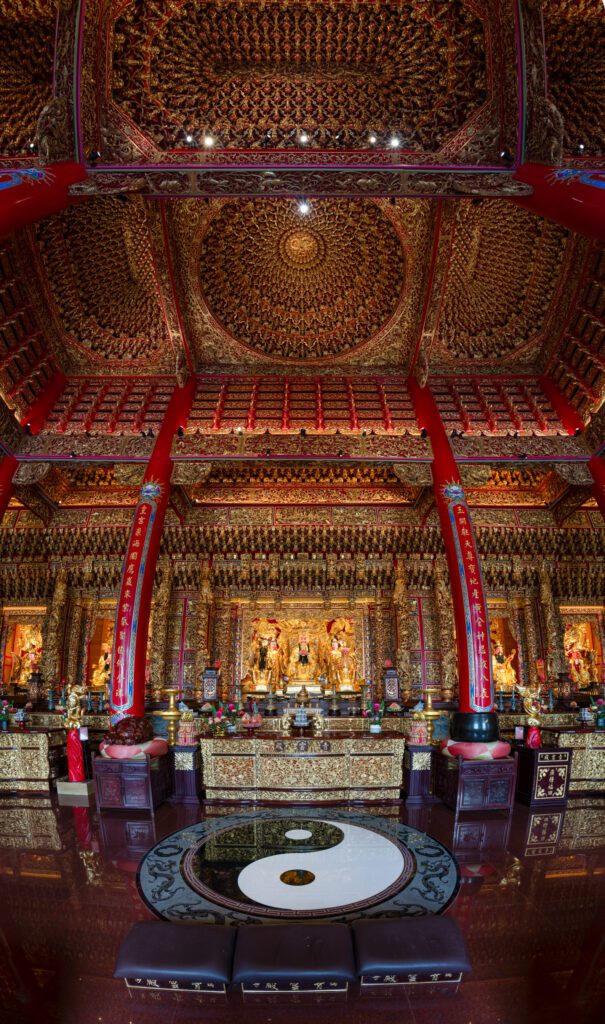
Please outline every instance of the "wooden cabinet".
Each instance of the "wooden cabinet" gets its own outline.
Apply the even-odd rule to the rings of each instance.
[[[98,809],[153,810],[169,797],[171,790],[171,769],[169,755],[164,755],[159,757],[139,759],[112,760],[96,756],[93,761],[93,772]]]
[[[519,767],[517,782],[517,799],[523,803],[533,807],[540,806],[547,806],[566,803],[571,775],[572,753],[570,748],[558,749],[554,747],[534,749],[520,746],[517,750]]]
[[[517,764],[515,756],[486,761],[472,761],[439,756],[436,760],[435,788],[437,794],[445,804],[456,812],[465,811],[510,809],[514,799]]]

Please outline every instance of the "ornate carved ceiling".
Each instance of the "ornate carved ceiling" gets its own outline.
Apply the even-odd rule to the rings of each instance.
[[[565,151],[572,154],[579,152],[578,146],[583,147],[580,155],[602,157],[605,153],[605,119],[603,115],[603,83],[605,79],[605,13],[602,5],[591,0],[548,0],[543,5],[544,31],[545,35],[548,91],[549,97],[563,118]]]
[[[17,243],[19,269],[33,309],[50,309],[39,325],[66,372],[172,373],[176,362],[199,369],[291,366],[300,371],[390,369],[409,371],[417,357],[433,374],[466,365],[479,374],[540,371],[560,341],[584,265],[588,242],[504,200],[460,200],[438,207],[421,200],[311,200],[305,216],[294,199],[148,201],[136,196],[86,199],[40,225]]]
[[[30,155],[29,147],[35,138],[38,118],[43,108],[51,100],[53,84],[53,62],[56,4],[50,0],[0,0],[0,154],[9,156]]]
[[[186,134],[193,134],[199,147],[204,133],[213,136],[221,147],[250,148],[268,144],[273,148],[300,146],[299,135],[304,130],[310,147],[366,149],[370,131],[382,139],[396,131],[408,148],[436,152],[475,115],[487,99],[489,78],[484,4],[467,4],[460,0],[412,0],[403,4],[369,0],[323,3],[289,0],[241,3],[230,0],[158,4],[153,0],[140,0],[136,3],[113,5],[114,14],[120,12],[114,27],[110,90],[112,100],[153,146],[161,151],[182,148]]]
[[[51,310],[55,337],[73,369],[118,365],[124,370],[174,368],[174,354],[162,304],[161,292],[157,277],[152,237],[157,221],[157,210],[138,198],[122,201],[115,196],[82,203],[38,224],[35,230],[35,262],[38,276],[29,284]]]
[[[449,239],[449,256],[432,361],[439,364],[470,362],[475,366],[482,362],[491,368],[514,361],[519,366],[535,362],[544,344],[549,344],[555,331],[559,335],[581,268],[576,243],[583,252],[583,244],[570,239],[566,230],[508,202],[483,200],[478,203],[466,201],[455,204],[454,214],[444,232]]]
[[[374,202],[348,200],[315,201],[306,217],[300,214],[296,203],[279,200],[227,202],[211,220],[199,244],[199,270],[202,298],[215,321],[238,341],[263,354],[279,358],[306,359],[328,358],[351,351],[380,333],[399,308],[404,295],[406,275],[405,255],[395,226]]]

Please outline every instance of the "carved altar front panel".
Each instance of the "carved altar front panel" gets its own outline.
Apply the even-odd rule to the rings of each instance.
[[[224,739],[220,738],[202,738],[201,745],[207,798],[211,800],[326,801],[355,799],[362,800],[396,800],[400,798],[405,740],[402,735],[371,737],[367,734],[354,737],[295,738],[286,736]]]

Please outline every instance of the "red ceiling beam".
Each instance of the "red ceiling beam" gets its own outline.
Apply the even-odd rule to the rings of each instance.
[[[0,190],[2,198],[0,204],[0,238],[6,237],[28,225],[57,213],[72,203],[82,201],[69,196],[69,189],[71,185],[84,180],[88,176],[84,166],[71,161],[45,166],[0,170]]]
[[[516,197],[512,200],[518,205],[581,234],[605,241],[605,177],[601,171],[559,168],[533,163],[525,163],[514,174],[515,179],[533,187],[533,195],[524,197]]]

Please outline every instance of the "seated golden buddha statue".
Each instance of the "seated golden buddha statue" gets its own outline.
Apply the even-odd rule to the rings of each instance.
[[[290,694],[298,693],[304,685],[309,694],[320,693],[322,688],[317,679],[317,658],[306,634],[301,634],[288,659],[287,672],[288,681],[286,691]]]

